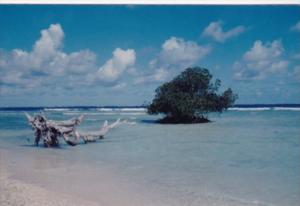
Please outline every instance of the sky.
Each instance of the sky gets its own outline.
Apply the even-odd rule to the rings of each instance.
[[[214,78],[220,79],[222,83],[220,93],[229,87],[239,96],[236,104],[300,103],[300,6],[143,6],[121,5],[117,6],[33,5],[0,5],[0,107],[31,106],[103,106],[113,105],[134,106],[150,103],[155,94],[155,89],[164,82],[169,81],[185,69],[189,67],[197,66],[209,69]]]

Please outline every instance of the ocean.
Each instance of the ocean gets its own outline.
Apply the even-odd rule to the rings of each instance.
[[[94,202],[103,202],[107,205],[127,205],[121,201],[125,201],[130,205],[182,206],[211,205],[242,205],[291,206],[298,205],[300,201],[300,105],[238,105],[221,114],[215,113],[208,115],[212,122],[201,124],[156,124],[155,120],[162,116],[148,116],[143,107],[61,107],[41,108],[0,108],[0,155],[1,165],[6,168],[12,178],[56,192],[73,196],[79,196]],[[44,113],[49,119],[64,120],[84,114],[86,118],[78,128],[87,131],[99,130],[105,120],[112,122],[119,118],[128,120],[132,124],[123,124],[109,131],[105,138],[94,143],[82,144],[72,147],[65,144],[62,139],[60,148],[46,148],[33,146],[33,132],[27,122],[24,111],[31,114]]]

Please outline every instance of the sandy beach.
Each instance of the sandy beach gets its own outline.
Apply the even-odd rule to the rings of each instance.
[[[121,182],[117,183],[110,174],[109,170],[104,172],[104,168],[97,176],[99,177],[94,181],[99,183],[96,189],[94,184],[90,186],[84,182],[88,172],[93,173],[93,169],[82,167],[79,168],[73,167],[74,171],[70,171],[66,173],[60,170],[66,170],[68,166],[56,170],[53,175],[46,175],[42,168],[50,165],[44,164],[42,158],[38,159],[34,164],[42,165],[39,169],[42,171],[36,170],[35,166],[31,165],[30,160],[31,157],[25,157],[22,161],[28,159],[28,167],[21,167],[22,164],[18,158],[5,158],[13,156],[12,152],[4,149],[0,149],[1,158],[0,179],[0,206],[38,206],[42,205],[49,206],[97,206],[132,205],[140,205],[133,202],[132,195],[128,194],[129,189],[124,189],[124,185]],[[95,177],[95,174],[91,176]]]
[[[42,205],[47,206],[72,206],[76,205],[81,206],[95,206],[100,204],[93,203],[86,200],[83,200],[77,197],[73,197],[53,192],[40,187],[17,180],[10,178],[8,174],[2,169],[0,179],[1,183],[0,188],[0,202],[2,206],[19,206],[23,205],[25,206],[29,205],[34,206],[38,206]]]
[[[7,159],[9,152],[3,149],[0,149],[0,161],[1,165],[0,170],[0,206],[28,206],[26,205],[36,206],[44,205],[45,206],[70,206],[74,205],[83,206],[94,206],[100,205],[81,198],[77,196],[71,196],[48,190],[42,187],[32,184],[30,184],[12,177],[10,172],[8,171],[9,165],[13,164],[12,160]]]

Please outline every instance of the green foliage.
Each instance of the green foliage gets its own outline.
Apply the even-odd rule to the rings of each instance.
[[[154,114],[163,113],[166,115],[166,119],[174,120],[178,122],[192,122],[198,119],[205,119],[205,115],[210,112],[221,112],[225,110],[233,104],[237,98],[237,95],[233,93],[230,88],[225,91],[221,94],[216,94],[222,82],[218,79],[213,83],[211,84],[212,76],[207,69],[196,67],[193,68],[188,68],[170,82],[165,83],[157,88],[155,97],[152,102],[147,108],[149,114]]]

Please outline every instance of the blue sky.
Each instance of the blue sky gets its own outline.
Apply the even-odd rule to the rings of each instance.
[[[300,103],[300,6],[294,6],[44,6],[16,6],[0,5],[0,106],[57,106],[90,105],[100,106],[109,105],[139,105],[152,100],[155,89],[163,82],[168,81],[189,66],[201,66],[209,69],[215,78],[222,79],[222,90],[230,86],[239,96],[237,103]]]

